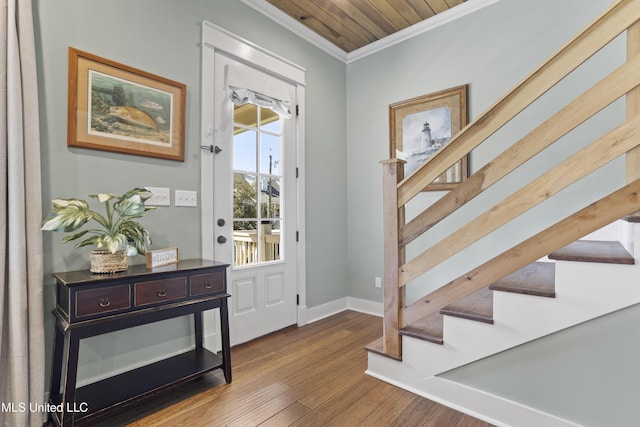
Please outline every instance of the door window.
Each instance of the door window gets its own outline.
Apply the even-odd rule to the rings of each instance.
[[[253,104],[245,104],[241,106],[234,106],[233,169],[233,233],[234,249],[233,266],[238,267],[282,261],[281,252],[283,224],[282,205],[284,199],[282,153],[283,130],[284,122],[277,113]]]

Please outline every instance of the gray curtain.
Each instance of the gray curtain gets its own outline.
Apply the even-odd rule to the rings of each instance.
[[[38,101],[32,9],[31,0],[0,0],[1,39],[0,46],[0,294],[0,402],[13,405],[9,410],[0,411],[0,426],[42,426],[43,411],[31,411],[32,405],[42,404],[44,393],[44,332],[42,247],[40,225],[42,216],[39,139]]]

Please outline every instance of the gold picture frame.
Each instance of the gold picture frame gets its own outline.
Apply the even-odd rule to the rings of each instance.
[[[389,105],[390,135],[390,158],[398,158],[406,161],[404,172],[405,177],[409,175],[443,146],[458,132],[466,126],[468,118],[467,107],[467,98],[468,84],[450,89],[414,98]],[[424,191],[449,190],[467,179],[469,171],[468,162],[468,156],[464,156],[431,183],[425,187]]]
[[[145,156],[180,161],[184,160],[186,85],[85,52],[69,47],[68,109],[68,146]]]

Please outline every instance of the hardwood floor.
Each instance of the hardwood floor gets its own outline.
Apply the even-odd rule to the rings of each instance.
[[[128,425],[134,427],[187,425],[191,427],[210,426],[397,426],[487,427],[488,424],[365,375],[367,355],[363,347],[381,335],[382,323],[380,318],[350,311],[346,311],[303,327],[291,327],[232,349],[233,383],[226,385],[221,373],[216,372],[183,387],[162,394],[103,422],[104,426]]]

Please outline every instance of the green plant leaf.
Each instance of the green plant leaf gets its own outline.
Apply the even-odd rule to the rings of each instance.
[[[143,202],[150,198],[152,196],[152,192],[151,192],[144,188],[141,188],[137,187],[139,188],[134,188],[128,191],[124,194],[123,193],[122,199],[125,199],[130,198],[137,195],[141,198]]]
[[[108,193],[96,193],[98,194],[93,194],[89,195],[89,197],[96,198],[102,203],[112,199],[117,199],[121,198],[119,196]]]
[[[104,247],[112,253],[115,253],[122,250],[127,250],[127,237],[123,234],[117,234],[113,236],[107,235],[108,236],[103,236],[102,241]]]
[[[139,218],[144,214],[145,210],[144,203],[139,195],[134,195],[127,198],[123,198],[114,204],[114,209],[123,217]]]
[[[123,234],[127,236],[128,244],[133,247],[134,247],[137,252],[142,254],[146,253],[146,246],[151,244],[151,240],[149,234],[139,223],[132,221],[127,221],[121,225],[120,229]]]
[[[64,237],[62,240],[63,243],[67,243],[67,242],[75,240],[83,236],[90,231],[88,230],[83,230],[78,232]]]
[[[76,199],[56,199],[52,200],[53,207],[43,222],[42,230],[72,232],[94,219],[101,227],[80,231],[63,237],[63,243],[78,239],[90,233],[90,236],[78,242],[75,247],[94,245],[99,249],[106,249],[113,253],[124,249],[130,255],[146,252],[146,245],[152,243],[149,234],[139,223],[131,220],[143,216],[145,212],[156,208],[144,206],[144,201],[151,197],[152,193],[143,188],[136,187],[126,192],[122,197],[109,193],[96,193],[89,196],[104,204],[105,211],[104,216],[90,209],[87,201]]]
[[[90,210],[88,205],[85,201],[76,199],[52,199],[53,207],[43,222],[42,230],[53,231],[62,231],[67,232],[74,231],[92,219],[94,213]]]
[[[89,238],[88,238],[77,243],[75,246],[76,249],[82,247],[88,246],[90,245],[94,245],[98,248],[103,248],[102,243],[101,245],[102,240],[100,236],[93,236]]]

